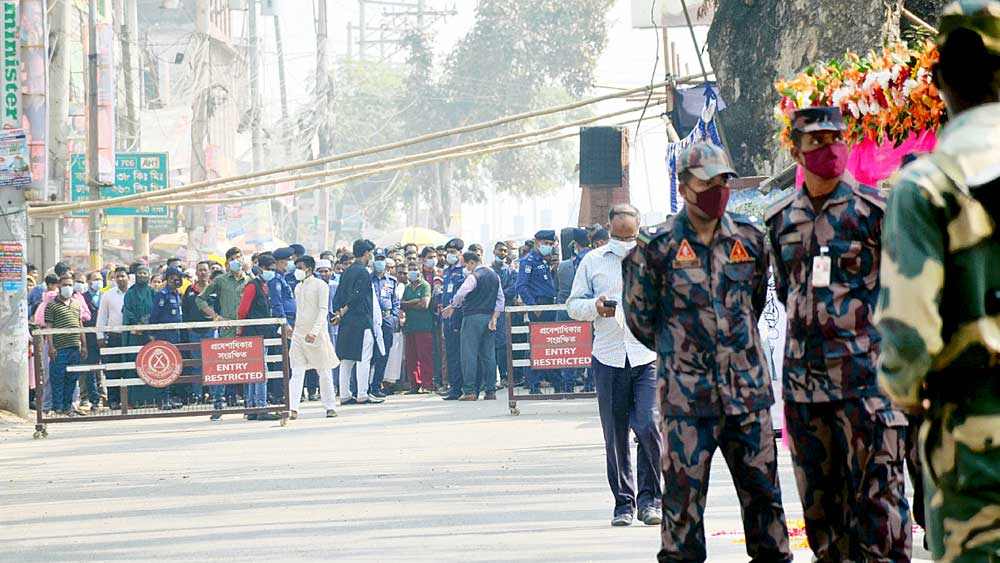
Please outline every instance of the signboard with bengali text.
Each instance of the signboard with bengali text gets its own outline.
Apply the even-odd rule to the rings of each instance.
[[[107,199],[160,190],[168,187],[168,162],[166,153],[123,153],[116,155],[114,186],[100,187],[101,199]],[[89,188],[86,182],[86,163],[84,154],[72,154],[71,159],[72,201],[85,201],[89,199]],[[105,209],[104,214],[108,216],[131,216],[164,217],[168,216],[168,205],[142,205],[131,207],[114,207]],[[79,216],[87,216],[87,210],[73,213]]]
[[[266,381],[265,349],[262,337],[245,337],[241,338],[223,338],[201,340],[201,347],[203,385],[210,385],[261,383]]]
[[[585,368],[591,366],[592,342],[592,326],[590,322],[566,322],[530,323],[530,349],[531,368],[541,370],[552,369]]]

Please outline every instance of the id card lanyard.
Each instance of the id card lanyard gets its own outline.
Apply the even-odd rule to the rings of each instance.
[[[815,288],[825,288],[830,286],[831,280],[832,261],[829,255],[829,246],[820,246],[820,255],[813,258],[811,285]]]

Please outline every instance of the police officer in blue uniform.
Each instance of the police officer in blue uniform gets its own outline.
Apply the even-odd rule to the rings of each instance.
[[[448,400],[458,400],[463,394],[463,374],[461,364],[461,327],[463,316],[459,309],[449,318],[441,320],[444,327],[445,349],[447,360],[446,367],[450,389],[443,399]],[[445,267],[443,279],[444,284],[443,291],[440,297],[440,303],[448,304],[458,291],[465,279],[464,267],[461,263],[461,254],[464,247],[464,241],[456,238],[447,242],[445,246]]]
[[[296,315],[296,306],[293,288],[288,281],[288,276],[295,283],[294,275],[289,273],[288,266],[292,266],[290,271],[294,272],[294,251],[290,248],[280,248],[271,253],[277,264],[276,275],[267,283],[272,317],[286,319],[288,324],[287,330],[289,335],[294,327]],[[284,398],[284,385],[281,379],[273,379],[268,381],[268,396],[272,404],[279,404]],[[318,376],[313,373],[314,384],[310,386],[310,370],[306,376],[305,388],[315,393],[318,388]],[[275,327],[276,332],[282,328]]]
[[[533,248],[519,263],[519,269],[515,286],[517,292],[525,305],[550,305],[554,303],[556,295],[556,289],[553,275],[547,263],[547,259],[555,250],[557,238],[554,230],[541,230],[536,233]],[[540,387],[540,376],[528,367],[526,377],[531,394],[541,394]],[[555,315],[553,311],[528,313],[527,318],[530,322],[547,322],[555,320]]]
[[[178,290],[182,286],[183,274],[179,269],[172,267],[167,269],[164,276],[165,284],[159,291],[155,293],[149,319],[149,324],[183,323],[182,298]],[[169,410],[181,407],[181,403],[173,399],[172,386],[158,390],[159,400],[161,409]],[[177,329],[157,331],[152,335],[154,339],[177,344],[181,343],[181,331]]]
[[[392,347],[394,334],[399,321],[400,307],[400,302],[396,292],[398,285],[396,278],[387,272],[387,249],[375,249],[373,261],[372,283],[380,305],[382,314],[382,330],[385,350],[385,354],[379,354],[376,346],[373,378],[369,390],[369,394],[379,398],[384,398],[382,387],[390,349]]]

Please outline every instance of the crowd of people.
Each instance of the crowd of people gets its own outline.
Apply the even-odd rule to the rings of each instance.
[[[555,231],[543,230],[522,244],[499,240],[488,255],[481,244],[468,245],[456,238],[436,247],[407,244],[379,247],[364,238],[334,251],[320,251],[315,258],[298,244],[245,256],[240,248],[230,248],[222,261],[203,260],[191,264],[173,256],[161,263],[144,259],[126,265],[108,264],[99,271],[86,271],[60,261],[42,276],[29,264],[29,319],[32,326],[58,328],[128,326],[272,318],[285,319],[291,340],[290,379],[292,411],[302,400],[323,402],[330,416],[335,416],[334,403],[380,405],[388,394],[440,394],[447,401],[496,400],[496,390],[506,384],[508,368],[505,305],[565,303],[579,260],[592,248],[608,243],[606,229],[573,229],[572,255],[563,260]],[[32,379],[33,398],[45,412],[80,417],[121,406],[121,393],[105,384],[107,379],[134,376],[129,370],[66,371],[71,366],[133,360],[133,355],[108,353],[119,347],[139,347],[155,339],[176,343],[198,343],[207,338],[245,336],[277,337],[276,325],[242,327],[188,328],[151,331],[103,332],[47,337],[43,353],[50,369],[42,394],[35,393]],[[202,387],[197,381],[163,388],[129,387],[128,401],[130,408],[154,406],[166,411],[194,404],[209,404],[220,411],[227,407],[262,408],[284,402],[284,384],[279,378],[266,383]],[[537,394],[550,385],[557,391],[593,390],[593,383],[584,370],[555,371],[549,375],[518,368],[515,381]],[[315,345],[316,330],[296,341],[295,330],[321,322],[333,353],[298,353]],[[315,282],[299,297],[299,287],[313,278],[321,283],[326,296],[319,301]],[[277,417],[272,413],[247,414],[248,419],[269,420]],[[201,375],[199,366],[187,368],[183,375]],[[554,315],[539,312],[532,320],[550,320]],[[186,356],[199,360],[199,350],[195,346]],[[524,315],[513,315],[514,323],[525,324]]]

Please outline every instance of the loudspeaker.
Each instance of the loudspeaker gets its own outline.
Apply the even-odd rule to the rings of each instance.
[[[618,187],[622,185],[623,168],[627,166],[628,155],[627,146],[627,138],[623,134],[623,127],[582,127],[580,133],[580,157],[579,166],[580,170],[579,181],[581,186],[597,186]]]
[[[574,256],[573,238],[575,230],[572,226],[566,228],[562,228],[560,233],[561,255],[561,259],[564,260]]]

